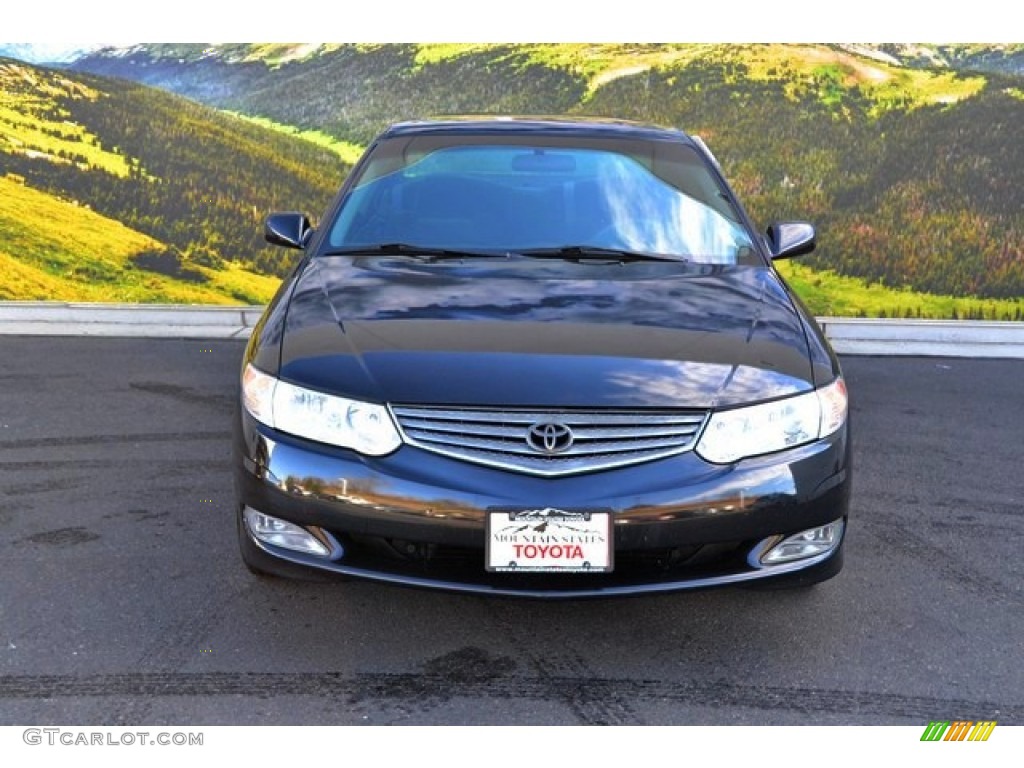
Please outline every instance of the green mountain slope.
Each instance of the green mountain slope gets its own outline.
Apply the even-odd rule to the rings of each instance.
[[[392,119],[461,112],[580,113],[623,117],[678,126],[706,138],[758,222],[790,217],[813,219],[819,225],[821,248],[805,263],[878,284],[933,293],[990,298],[1024,297],[1024,187],[1017,182],[1024,170],[1024,142],[1019,141],[1019,126],[1024,124],[1024,78],[975,72],[982,69],[1014,71],[1024,53],[1018,46],[638,45],[442,45],[369,46],[203,45],[143,46],[128,52],[104,52],[79,61],[76,66],[140,79],[223,107],[363,144]]]
[[[1024,190],[1015,182],[1024,168],[1024,145],[1016,138],[1018,125],[1024,124],[1024,104],[1007,81],[901,71],[839,59],[802,71],[786,63],[778,63],[775,76],[767,76],[763,65],[739,54],[723,54],[683,67],[671,67],[619,79],[599,89],[588,106],[592,111],[685,126],[709,141],[757,221],[792,217],[813,219],[821,230],[821,249],[805,263],[876,282],[934,293],[998,298],[1024,296]],[[928,78],[896,88],[892,82],[909,76]]]
[[[31,188],[9,177],[0,178],[0,300],[37,300],[232,304],[266,302],[279,284],[276,278],[253,274],[235,264],[216,270],[198,264],[163,272],[154,269],[167,245],[79,205]]]
[[[365,45],[323,46],[311,51],[297,46],[290,57],[283,46],[143,45],[130,50],[94,54],[73,64],[76,70],[123,77],[166,89],[221,108],[259,116],[304,129],[316,129],[347,140],[365,144],[386,124],[401,119],[441,113],[494,112],[560,113],[573,108],[585,94],[585,78],[532,56],[528,48],[513,45],[474,47],[469,55],[439,55],[423,60],[420,45]]]
[[[209,270],[227,272],[235,265],[262,273],[283,274],[290,265],[288,256],[262,242],[262,219],[269,210],[301,207],[316,213],[322,211],[349,168],[333,151],[170,94],[130,82],[32,66],[0,58],[0,177],[92,210],[152,239],[151,253],[136,263],[138,268],[176,278]],[[253,300],[266,295],[266,289],[240,289],[235,300]]]

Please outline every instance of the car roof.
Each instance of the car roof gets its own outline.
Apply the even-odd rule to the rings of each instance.
[[[391,125],[379,138],[389,138],[401,136],[449,134],[453,135],[488,134],[502,135],[517,134],[612,137],[670,141],[690,141],[690,137],[680,130],[625,120],[599,117],[555,116],[491,116],[461,115],[401,122]]]

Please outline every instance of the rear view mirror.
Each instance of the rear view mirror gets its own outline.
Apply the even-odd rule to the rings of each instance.
[[[513,157],[511,163],[512,170],[519,172],[542,173],[568,173],[576,170],[576,159],[569,154],[536,150],[532,152],[519,154]]]
[[[776,222],[769,226],[766,233],[771,253],[773,259],[789,258],[806,254],[812,252],[816,245],[816,234],[813,225],[806,222]]]
[[[310,221],[305,214],[297,212],[281,212],[270,214],[265,221],[264,232],[265,240],[269,243],[280,246],[299,249],[304,249],[314,231]]]

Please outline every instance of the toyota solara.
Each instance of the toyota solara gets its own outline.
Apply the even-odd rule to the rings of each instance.
[[[303,251],[256,327],[243,358],[234,444],[239,542],[244,563],[256,573],[291,576],[340,576],[471,593],[549,598],[615,596],[730,585],[807,587],[840,572],[851,485],[847,395],[839,364],[817,324],[776,271],[772,262],[814,249],[815,229],[805,222],[780,222],[755,229],[704,142],[679,131],[612,120],[553,118],[459,118],[396,124],[370,146],[315,229],[303,213],[272,213],[264,227],[269,242]]]

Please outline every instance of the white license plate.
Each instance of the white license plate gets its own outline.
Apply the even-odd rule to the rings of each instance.
[[[539,509],[489,511],[487,517],[487,537],[486,568],[490,571],[517,572],[566,572],[570,573],[607,572],[613,569],[611,516],[609,512],[581,512],[560,510],[548,507]]]

